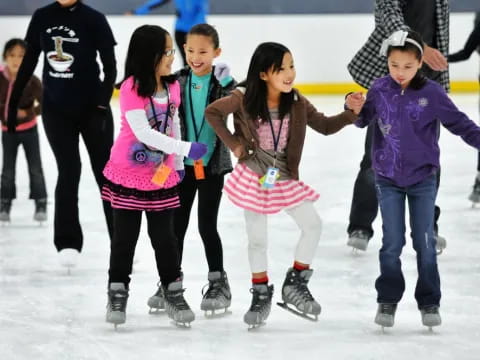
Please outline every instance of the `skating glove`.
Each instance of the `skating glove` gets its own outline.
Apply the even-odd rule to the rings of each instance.
[[[177,173],[180,179],[180,181],[184,181],[183,180],[185,176],[185,170],[181,169],[183,170],[177,170]]]
[[[230,75],[230,69],[227,64],[221,63],[215,65],[214,70],[214,74],[216,78],[222,87],[224,87],[230,83],[233,79]]]
[[[193,142],[192,141],[190,150],[188,154],[188,158],[190,158],[194,160],[200,159],[201,157],[207,153],[208,148],[205,144],[197,142]]]

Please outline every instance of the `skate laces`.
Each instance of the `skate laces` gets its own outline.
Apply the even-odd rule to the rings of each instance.
[[[224,288],[225,282],[220,279],[216,279],[218,280],[213,280],[206,284],[202,289],[202,296],[207,299],[213,299],[217,298],[219,294],[224,295],[222,290],[223,286]],[[205,288],[207,288],[206,292],[205,293]]]
[[[369,236],[367,232],[363,230],[354,230],[350,235],[350,237],[356,237],[362,239],[369,239]]]
[[[257,290],[251,287],[250,291],[253,295],[252,302],[250,307],[250,311],[252,311],[256,312],[263,309],[263,307],[269,303],[271,297],[269,288],[266,293],[262,293]]]
[[[126,307],[126,301],[128,297],[128,293],[121,291],[112,291],[111,295],[110,296],[110,306],[112,311],[117,311],[124,312]]]
[[[425,314],[437,314],[438,312],[438,307],[434,306],[430,306],[423,309],[423,310]]]
[[[190,310],[190,308],[183,295],[185,289],[182,289],[178,290],[167,290],[165,294],[165,298],[170,302],[179,310]]]
[[[383,303],[378,305],[380,305],[380,312],[383,314],[393,314],[395,310],[396,304]]]

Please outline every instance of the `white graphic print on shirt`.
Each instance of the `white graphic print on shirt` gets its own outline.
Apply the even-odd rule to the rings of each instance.
[[[56,78],[73,78],[74,74],[70,72],[70,67],[75,60],[73,55],[63,51],[63,42],[79,43],[79,39],[75,37],[75,31],[72,30],[65,26],[56,26],[47,29],[46,31],[49,35],[60,31],[60,35],[51,36],[51,39],[54,43],[55,50],[47,52],[46,56],[49,64],[56,72],[49,71],[49,75]],[[62,37],[62,31],[64,35]]]

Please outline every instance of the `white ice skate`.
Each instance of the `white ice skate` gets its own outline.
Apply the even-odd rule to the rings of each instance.
[[[78,258],[80,253],[78,250],[71,248],[65,248],[61,250],[60,250],[58,254],[59,254],[59,258],[60,264],[62,267],[67,268],[68,275],[72,271],[70,270],[77,266]]]

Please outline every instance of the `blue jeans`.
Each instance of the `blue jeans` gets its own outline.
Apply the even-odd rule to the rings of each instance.
[[[417,254],[417,263],[418,277],[415,292],[415,297],[419,308],[431,305],[439,305],[441,296],[439,274],[437,265],[436,244],[433,231],[435,201],[437,192],[437,173],[418,183],[407,187],[400,187],[385,178],[376,177],[376,188],[383,222],[382,226],[383,232],[382,247],[379,253],[380,267],[380,274],[375,283],[378,303],[398,303],[402,297],[405,289],[405,281],[402,273],[400,256],[405,243],[405,200],[408,199],[411,233],[414,248]]]

